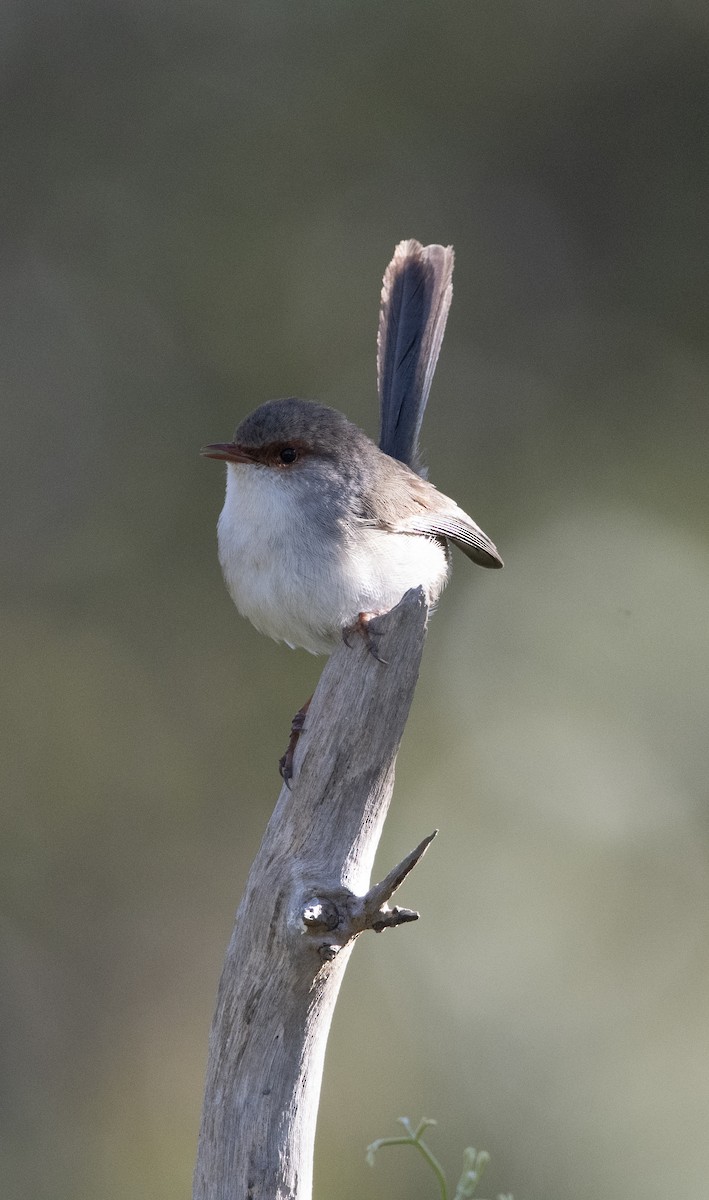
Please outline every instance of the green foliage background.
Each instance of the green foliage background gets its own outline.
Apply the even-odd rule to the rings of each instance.
[[[53,1200],[189,1195],[209,1023],[233,910],[278,788],[275,768],[291,715],[316,682],[319,662],[265,641],[236,616],[220,581],[213,534],[223,486],[220,468],[197,457],[201,443],[227,438],[242,415],[267,397],[292,393],[321,398],[376,432],[374,346],[380,275],[400,237],[456,245],[455,299],[424,434],[432,478],[478,518],[508,562],[502,575],[471,570],[463,558],[432,626],[379,862],[382,873],[436,825],[443,833],[400,897],[425,915],[419,926],[361,942],[349,970],[330,1041],[318,1138],[316,1197],[429,1197],[429,1178],[394,1152],[369,1173],[363,1150],[403,1113],[438,1117],[433,1149],[456,1169],[463,1144],[492,1152],[485,1188],[532,1200],[706,1195],[709,1025],[709,825],[706,748],[709,665],[707,207],[709,9],[697,0],[388,1],[25,0],[0,12],[2,526],[2,960],[2,1197]]]

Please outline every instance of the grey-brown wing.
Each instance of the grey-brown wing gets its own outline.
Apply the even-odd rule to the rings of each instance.
[[[486,568],[502,568],[503,561],[494,543],[471,519],[464,520],[452,514],[432,512],[418,515],[413,518],[408,518],[405,523],[406,529],[419,533],[445,537],[459,547],[472,561]]]

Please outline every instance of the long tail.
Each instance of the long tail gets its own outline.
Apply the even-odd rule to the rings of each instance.
[[[418,442],[421,425],[444,333],[452,296],[453,248],[434,245],[424,247],[416,240],[405,240],[398,244],[383,279],[377,346],[378,387],[380,404],[380,449],[423,474]]]

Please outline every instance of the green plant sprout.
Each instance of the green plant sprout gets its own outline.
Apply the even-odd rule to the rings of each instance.
[[[431,1168],[437,1179],[440,1191],[441,1200],[448,1200],[448,1188],[445,1173],[441,1164],[424,1141],[422,1135],[425,1130],[437,1124],[435,1120],[422,1118],[415,1130],[407,1117],[400,1117],[398,1122],[404,1126],[405,1134],[397,1137],[379,1138],[367,1147],[366,1158],[368,1165],[374,1166],[376,1153],[385,1146],[406,1145],[414,1146],[422,1155]],[[478,1151],[472,1147],[467,1147],[464,1151],[464,1160],[463,1171],[456,1189],[454,1200],[472,1200],[483,1173],[490,1160],[489,1154],[485,1151]],[[513,1200],[512,1195],[498,1195],[497,1200]]]

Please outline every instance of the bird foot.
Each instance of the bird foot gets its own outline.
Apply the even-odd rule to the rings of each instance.
[[[382,612],[364,611],[359,613],[354,624],[343,629],[342,634],[343,640],[348,647],[352,646],[351,635],[358,635],[362,637],[369,652],[375,659],[385,665],[389,664],[378,654],[378,640],[382,635],[382,630],[372,628],[371,622],[375,618],[382,615]]]
[[[286,751],[279,761],[279,772],[286,786],[290,789],[293,772],[294,753],[303,728],[312,697],[310,697],[292,719],[290,737]]]

